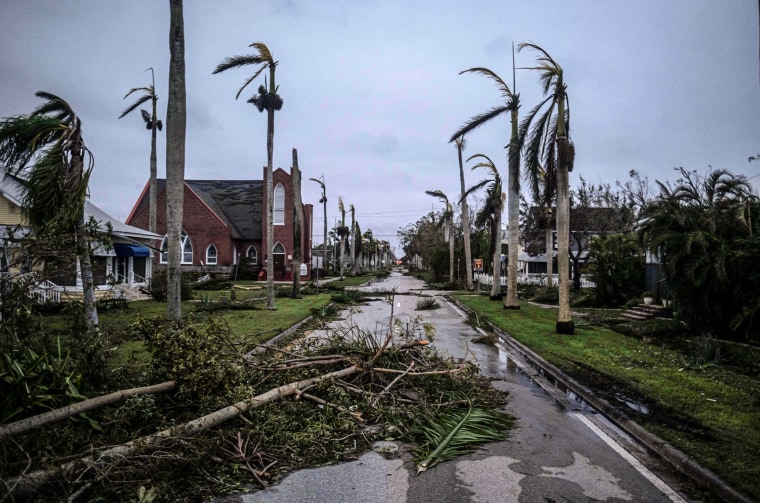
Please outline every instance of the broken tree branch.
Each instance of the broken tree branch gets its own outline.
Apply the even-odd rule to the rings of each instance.
[[[162,393],[172,390],[175,386],[175,380],[154,385],[117,391],[112,393],[73,404],[41,414],[11,423],[0,426],[0,440],[5,438],[36,429],[45,425],[62,420],[75,415],[107,405],[117,402],[132,396]]]

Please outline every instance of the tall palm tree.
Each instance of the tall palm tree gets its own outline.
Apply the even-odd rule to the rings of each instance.
[[[319,202],[323,204],[324,227],[323,232],[323,256],[322,267],[326,269],[327,253],[327,226],[326,205],[327,201],[326,192],[326,186],[324,181],[314,178],[309,179],[319,184],[322,190],[322,194]]]
[[[491,291],[491,298],[497,298],[501,289],[501,273],[500,269],[501,253],[501,217],[504,207],[504,194],[502,188],[502,181],[497,168],[491,159],[483,154],[475,154],[468,158],[467,162],[480,158],[485,159],[470,169],[486,168],[490,173],[492,177],[485,179],[468,189],[467,195],[486,187],[486,197],[483,207],[476,216],[475,222],[477,226],[489,225],[490,233],[490,245],[489,249],[493,263],[493,279]]]
[[[269,80],[268,87],[263,85],[259,86],[257,95],[252,96],[247,102],[255,105],[260,112],[267,111],[267,166],[266,171],[267,209],[266,216],[267,238],[267,309],[276,309],[275,302],[274,285],[273,238],[273,148],[274,126],[274,112],[282,108],[283,100],[277,93],[277,87],[275,83],[275,72],[278,62],[274,60],[270,51],[266,45],[260,42],[256,42],[249,45],[256,50],[256,54],[229,57],[222,61],[212,73],[216,74],[233,68],[237,68],[249,65],[261,65],[254,75],[247,79],[236,95],[237,100],[243,90],[265,69],[269,69]]]
[[[559,311],[556,326],[557,334],[574,334],[574,323],[570,309],[569,296],[569,173],[573,167],[575,152],[569,133],[569,119],[570,115],[569,102],[562,68],[543,48],[531,43],[523,43],[518,46],[518,51],[528,48],[538,53],[535,66],[527,69],[538,71],[546,98],[529,112],[520,127],[525,139],[525,163],[530,177],[538,172],[541,165],[549,172],[556,172],[558,255],[559,297]]]
[[[520,181],[519,177],[521,144],[518,125],[519,95],[514,93],[502,78],[489,69],[481,67],[474,67],[459,73],[473,73],[485,76],[495,82],[505,103],[495,107],[488,111],[473,117],[454,134],[450,141],[454,141],[494,118],[509,113],[511,124],[511,133],[508,148],[508,218],[509,236],[507,274],[507,295],[504,302],[504,307],[510,309],[520,309],[517,293],[517,270],[518,254]]]
[[[50,233],[72,235],[82,279],[86,327],[89,332],[98,332],[98,317],[90,255],[90,247],[85,228],[85,208],[89,178],[93,165],[92,155],[84,143],[81,120],[70,105],[60,97],[46,92],[37,92],[36,96],[46,101],[30,114],[6,118],[0,124],[0,163],[7,165],[8,173],[21,182],[24,191],[22,209],[31,226],[40,234]]]
[[[181,240],[183,216],[186,126],[186,99],[184,30],[183,7],[182,0],[170,0],[170,61],[167,108],[166,158],[167,230],[167,317],[172,320],[180,321],[182,317],[181,308],[181,262],[182,250]]]
[[[470,291],[474,289],[473,278],[473,272],[470,230],[469,209],[467,203],[463,161],[463,152],[466,146],[466,141],[463,135],[455,139],[455,144],[457,148],[461,190],[460,194],[461,200],[460,202],[461,208],[464,248],[466,268],[466,288]]]
[[[343,201],[340,196],[338,202],[339,210],[341,213],[341,225],[338,230],[338,234],[340,238],[340,258],[339,256],[340,264],[340,279],[342,280],[344,277],[344,263],[346,240],[348,236],[349,231],[345,224],[345,216],[346,212]]]
[[[440,222],[444,232],[444,236],[449,245],[449,281],[454,282],[454,236],[453,219],[454,215],[453,208],[447,196],[440,190],[435,190],[433,191],[425,191],[426,194],[437,198],[444,204],[444,208]]]
[[[158,97],[155,92],[155,82],[153,72],[153,68],[150,68],[152,75],[152,85],[145,87],[132,88],[123,98],[124,100],[134,93],[144,92],[132,105],[131,105],[122,112],[118,119],[123,118],[143,104],[150,100],[152,105],[152,112],[150,113],[144,109],[140,110],[147,129],[151,130],[150,176],[149,181],[149,231],[155,233],[156,229],[157,184],[157,154],[156,150],[157,132],[163,129],[162,121],[157,118],[157,103]]]

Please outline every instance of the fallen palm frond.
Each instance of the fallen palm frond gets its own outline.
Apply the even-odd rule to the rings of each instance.
[[[425,441],[418,451],[418,459],[422,459],[417,465],[417,475],[441,462],[457,457],[470,452],[478,445],[491,441],[501,440],[505,439],[506,431],[512,426],[512,418],[499,412],[473,407],[470,401],[468,409],[464,410],[459,409],[445,412],[429,420],[418,429],[419,433],[424,437]],[[435,446],[432,452],[426,450]]]

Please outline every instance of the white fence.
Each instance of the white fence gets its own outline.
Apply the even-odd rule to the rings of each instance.
[[[518,284],[525,285],[529,284],[541,286],[547,286],[547,274],[523,274],[518,276]],[[493,283],[492,275],[475,273],[475,281],[481,285],[490,287]],[[581,279],[581,288],[593,288],[596,286],[594,282],[588,280],[586,276],[582,274]],[[507,284],[507,279],[506,275],[502,275],[500,278],[501,287],[506,288]],[[554,274],[552,285],[557,287],[559,279],[557,274]]]

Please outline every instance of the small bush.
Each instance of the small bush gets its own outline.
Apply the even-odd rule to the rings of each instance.
[[[440,305],[435,298],[431,297],[425,297],[418,300],[417,303],[416,310],[420,311],[421,310],[432,310],[439,309]]]
[[[167,298],[168,278],[166,268],[154,271],[148,290],[153,300],[164,302]],[[185,275],[182,275],[181,286],[181,300],[185,301],[192,299],[193,290],[189,280]]]

